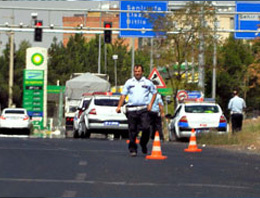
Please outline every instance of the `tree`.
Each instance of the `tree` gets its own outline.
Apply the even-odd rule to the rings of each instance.
[[[23,72],[26,67],[26,49],[30,47],[31,47],[29,41],[22,41],[19,46],[19,49],[15,52],[14,65],[14,77],[13,96],[13,103],[17,105],[16,106],[20,107],[22,106],[23,86]]]
[[[228,37],[220,50],[218,58],[217,81],[217,100],[221,105],[227,114],[227,108],[228,101],[232,95],[231,94],[233,89],[239,89],[241,93],[245,100],[247,100],[246,96],[246,92],[248,91],[247,79],[248,73],[247,74],[248,69],[247,69],[249,65],[253,62],[253,57],[251,48],[249,44],[245,43],[241,40],[235,40],[232,33],[229,38]]]
[[[48,57],[49,55],[48,64],[48,84],[56,84],[58,79],[59,80],[60,80],[61,85],[64,85],[65,81],[69,78],[70,73],[70,69],[68,64],[67,63],[67,59],[68,61],[66,50],[62,42],[58,43],[57,44],[57,39],[58,38],[54,37],[53,42],[48,50]]]
[[[160,65],[166,65],[168,73],[170,82],[166,83],[173,88],[174,98],[174,103],[176,100],[176,96],[179,89],[186,89],[187,87],[194,88],[198,89],[197,85],[188,85],[186,78],[182,78],[189,69],[187,66],[183,71],[181,65],[186,62],[197,62],[198,60],[199,49],[198,47],[201,41],[201,35],[205,36],[204,37],[205,43],[210,41],[212,38],[211,33],[212,35],[211,27],[210,25],[206,26],[201,17],[205,18],[205,20],[210,24],[212,24],[214,17],[215,12],[212,6],[209,2],[195,3],[197,2],[188,2],[184,7],[178,10],[174,11],[171,15],[167,15],[166,17],[157,17],[155,20],[151,19],[154,23],[154,30],[157,32],[171,32],[162,37],[157,38],[159,45]],[[176,68],[173,67],[176,65]]]
[[[254,59],[253,63],[248,66],[247,73],[248,73],[247,78],[248,86],[248,90],[247,99],[248,97],[247,104],[250,110],[260,109],[260,66],[260,39],[258,38],[253,41],[252,52],[253,50]]]
[[[1,81],[0,88],[1,93],[0,96],[1,108],[4,108],[8,106],[9,90],[9,62],[10,48],[10,44],[8,43],[7,42],[6,47],[3,51],[3,55],[1,59],[0,58],[1,63],[0,68],[0,83]]]
[[[0,108],[3,108],[7,106],[8,104],[8,69],[7,71],[8,65],[6,59],[4,56],[1,56],[0,59],[0,94],[0,104],[1,104]]]

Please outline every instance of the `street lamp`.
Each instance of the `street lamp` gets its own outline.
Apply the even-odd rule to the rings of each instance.
[[[114,61],[114,67],[115,81],[115,92],[117,92],[117,63],[118,55],[114,54],[112,57]]]
[[[34,26],[35,24],[36,19],[37,21],[38,13],[31,13],[31,18],[32,18],[31,22],[31,26]]]

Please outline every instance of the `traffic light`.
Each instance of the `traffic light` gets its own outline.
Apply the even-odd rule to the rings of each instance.
[[[41,27],[43,24],[42,20],[35,20],[35,24],[36,28],[35,26],[34,37],[34,41],[39,42],[43,41],[42,40],[42,28]]]
[[[107,30],[105,29],[104,32],[104,42],[107,43],[111,43],[111,40],[112,30]],[[112,27],[112,22],[104,22],[104,28],[113,28]]]

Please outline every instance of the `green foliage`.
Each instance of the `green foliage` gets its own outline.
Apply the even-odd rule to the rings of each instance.
[[[202,2],[198,3],[193,1],[188,3],[182,8],[177,10],[163,18],[155,19],[154,24],[155,24],[154,29],[156,31],[161,31],[176,32],[157,39],[158,47],[157,52],[161,58],[160,57],[159,65],[167,66],[171,88],[173,89],[174,97],[174,101],[173,105],[176,106],[176,97],[178,90],[182,89],[189,90],[199,90],[198,84],[189,84],[184,76],[186,72],[191,69],[182,69],[181,65],[186,62],[194,62],[194,65],[197,65],[198,61],[199,48],[198,48],[201,36],[203,35],[205,43],[212,43],[213,36],[211,35],[213,34],[211,26],[206,26],[203,22],[203,20],[209,23],[213,22],[215,13],[210,2]],[[205,49],[205,57],[209,57],[207,55],[208,50]],[[172,65],[176,65],[177,67],[173,69]],[[202,14],[198,14],[200,11]]]
[[[220,104],[228,117],[227,106],[229,100],[232,96],[231,94],[233,89],[240,89],[240,94],[243,98],[247,90],[245,89],[246,85],[245,79],[247,75],[247,67],[253,62],[253,58],[251,49],[249,44],[245,43],[241,40],[235,40],[232,34],[225,42],[221,48],[219,52],[218,58],[217,79],[217,94],[218,98],[217,99]]]
[[[23,71],[25,68],[26,62],[25,64],[26,54],[26,49],[32,46],[30,44],[28,41],[22,41],[19,46],[19,49],[15,52],[14,67],[14,78],[13,97],[13,103],[20,107],[22,106],[23,86]]]
[[[14,63],[13,84],[13,103],[17,105],[16,106],[20,107],[22,104],[23,86],[22,88],[23,82],[23,71],[25,68],[25,57],[26,49],[31,46],[30,45],[28,41],[24,41],[20,43],[19,48],[16,52],[15,47],[14,45]],[[9,57],[10,51],[9,44],[7,44],[5,49],[3,51],[3,55],[0,59],[0,93],[1,91],[0,98],[1,108],[7,107],[9,95],[8,96],[9,78]]]
[[[48,84],[52,85],[57,83],[57,80],[60,80],[62,85],[68,79],[69,75],[70,69],[67,64],[67,61],[66,50],[62,43],[63,42],[57,43],[57,39],[56,36],[53,40],[53,42],[48,50],[49,59],[48,60]]]

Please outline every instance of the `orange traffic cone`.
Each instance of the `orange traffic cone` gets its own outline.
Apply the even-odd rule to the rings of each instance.
[[[153,143],[152,151],[151,155],[148,156],[147,154],[146,159],[162,160],[166,159],[167,157],[168,156],[163,156],[161,150],[160,140],[159,133],[160,132],[156,131]]]
[[[192,129],[190,138],[189,145],[187,149],[184,149],[185,152],[201,152],[202,150],[203,149],[198,149],[196,141],[196,136],[195,132],[196,133],[194,129]]]
[[[139,144],[140,140],[136,138],[136,139],[135,143],[138,144]],[[126,140],[126,143],[129,144],[130,142],[130,140]]]

